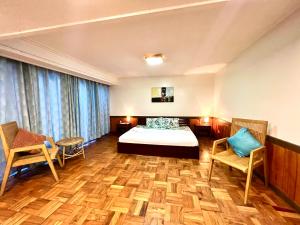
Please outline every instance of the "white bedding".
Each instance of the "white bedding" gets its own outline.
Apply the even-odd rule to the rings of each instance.
[[[198,146],[198,141],[197,139],[189,127],[182,127],[179,129],[154,129],[142,127],[134,127],[119,137],[119,142],[126,143],[145,144],[158,145],[181,146]]]

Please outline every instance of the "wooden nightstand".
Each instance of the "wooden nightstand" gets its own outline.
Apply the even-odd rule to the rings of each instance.
[[[117,124],[117,132],[118,136],[120,136],[132,128],[132,124],[130,123],[121,123]]]
[[[195,125],[194,126],[194,130],[195,134],[197,137],[204,136],[211,137],[211,125],[209,124],[197,124]]]

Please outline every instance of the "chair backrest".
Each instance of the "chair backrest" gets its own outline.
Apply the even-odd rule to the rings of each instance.
[[[6,160],[7,160],[9,154],[9,150],[12,148],[13,142],[19,129],[17,124],[15,121],[0,125],[0,135],[2,142],[4,152]]]
[[[252,135],[263,145],[265,145],[265,138],[266,140],[268,122],[266,121],[258,120],[254,120],[237,118],[233,118],[232,120],[231,131],[230,136],[234,135],[241,127],[245,127],[248,128]]]

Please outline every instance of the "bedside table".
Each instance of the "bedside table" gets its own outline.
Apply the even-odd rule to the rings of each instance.
[[[211,125],[209,124],[197,124],[195,125],[194,126],[194,130],[195,134],[197,137],[204,136],[211,137]]]
[[[118,136],[120,136],[132,128],[132,124],[130,123],[121,123],[117,124],[117,132]]]

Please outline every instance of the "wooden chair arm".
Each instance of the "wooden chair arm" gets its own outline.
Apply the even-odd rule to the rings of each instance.
[[[11,149],[11,151],[15,153],[20,152],[25,152],[38,149],[41,149],[46,146],[43,144],[39,144],[41,145],[35,145],[22,147],[16,148]]]
[[[214,144],[218,145],[219,144],[226,142],[228,138],[227,137],[225,138],[219,139],[214,141]]]
[[[219,139],[214,141],[213,144],[212,151],[212,155],[215,155],[216,151],[215,153],[216,149],[216,146],[222,143],[228,142],[227,141],[227,137],[225,138]],[[227,149],[227,146],[226,147]]]
[[[41,151],[44,155],[46,159],[50,159],[50,155],[47,149],[45,144],[39,144],[41,145],[36,145],[23,147],[11,149],[12,153],[12,155],[13,155],[18,152],[25,152],[33,150],[40,149]]]
[[[265,146],[261,146],[263,147],[260,147],[251,151],[250,156],[252,154],[254,156],[260,153],[261,151],[262,153],[265,149]]]
[[[267,147],[263,146],[261,147],[260,147],[251,151],[250,155],[249,166],[257,161],[261,160],[264,156],[264,155],[266,148]],[[259,156],[260,155],[262,156]]]

